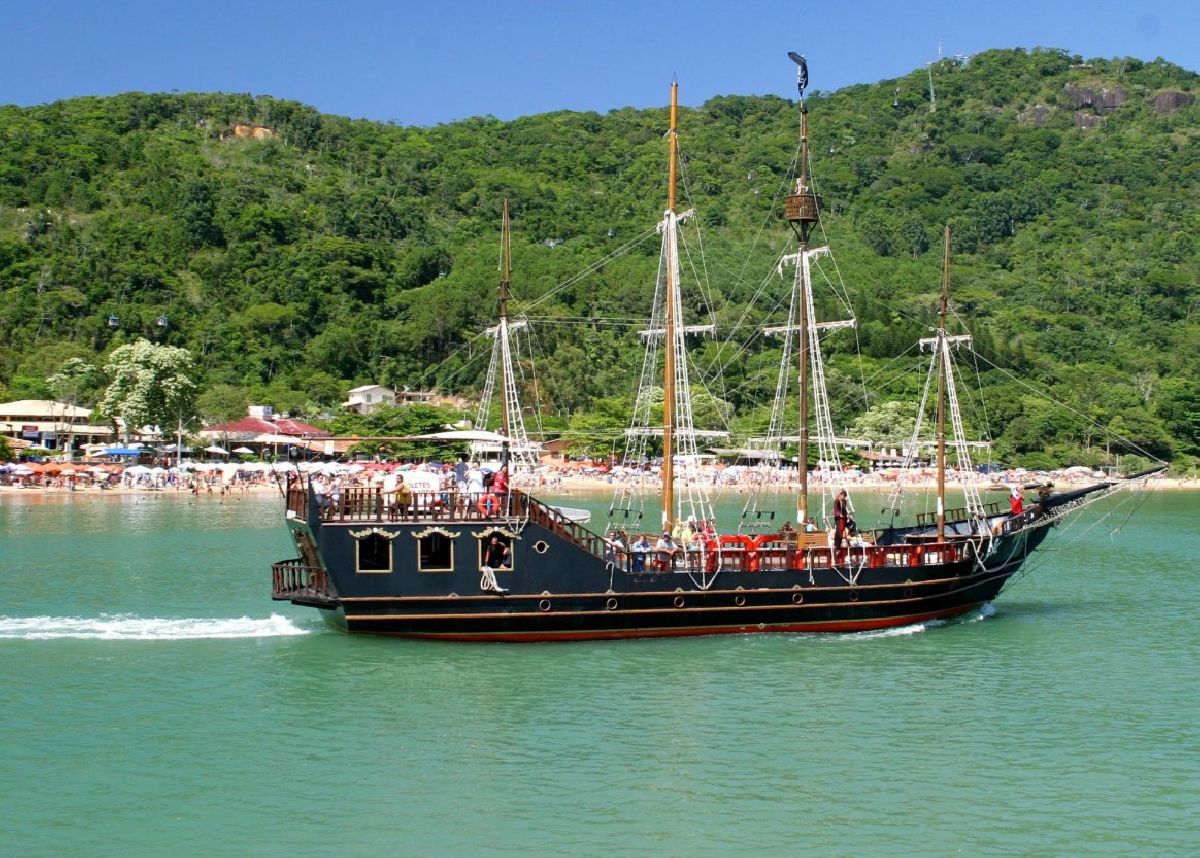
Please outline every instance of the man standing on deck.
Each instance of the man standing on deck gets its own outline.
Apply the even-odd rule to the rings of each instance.
[[[500,507],[504,514],[508,515],[508,494],[509,490],[508,477],[508,467],[506,463],[493,475],[492,491],[500,501]]]
[[[834,502],[833,509],[835,524],[834,549],[841,549],[846,535],[847,525],[849,518],[849,506],[847,492],[843,489],[838,492]]]

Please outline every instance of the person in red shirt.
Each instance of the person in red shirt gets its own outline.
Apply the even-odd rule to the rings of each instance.
[[[1013,517],[1021,515],[1023,511],[1023,498],[1021,490],[1017,485],[1010,488],[1010,512]]]

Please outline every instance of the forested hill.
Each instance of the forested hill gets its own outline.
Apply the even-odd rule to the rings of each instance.
[[[486,370],[486,343],[463,348],[494,316],[500,207],[512,200],[515,306],[527,304],[654,227],[665,205],[666,109],[544,114],[506,122],[484,117],[424,129],[324,116],[298,103],[243,94],[129,94],[0,111],[0,400],[48,395],[44,380],[71,356],[101,362],[110,349],[142,337],[192,350],[203,386],[229,385],[295,414],[335,407],[354,383],[379,382],[471,394]],[[859,317],[865,369],[833,346],[833,395],[854,406],[850,381],[888,365],[930,319],[940,278],[942,225],[953,225],[955,304],[999,369],[984,373],[992,425],[1006,454],[1064,456],[1092,445],[1105,426],[1157,455],[1200,454],[1200,318],[1198,264],[1199,76],[1163,61],[1083,59],[1058,50],[995,50],[934,65],[935,111],[924,66],[902,78],[810,96],[814,172],[827,206],[826,226]],[[695,206],[713,257],[707,272],[718,321],[737,320],[788,235],[778,198],[798,146],[798,109],[782,97],[723,96],[680,114],[685,206]],[[537,326],[539,388],[549,415],[587,422],[629,393],[641,360],[635,329],[605,323],[642,314],[649,305],[658,250],[651,239],[538,304],[533,314],[564,321]],[[734,422],[760,421],[779,355],[747,353],[716,366]],[[1031,389],[1050,389],[1075,412],[1050,412],[1032,398]]]

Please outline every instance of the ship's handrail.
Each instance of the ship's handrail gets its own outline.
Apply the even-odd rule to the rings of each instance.
[[[971,509],[965,507],[948,509],[945,512],[945,518],[947,522],[960,521],[966,521],[973,517]],[[915,515],[919,525],[927,525],[937,523],[937,512],[920,512]],[[1000,513],[1000,504],[996,502],[989,502],[983,506],[985,518],[996,515]]]
[[[306,519],[308,514],[308,494],[305,482],[301,479],[295,479],[289,474],[286,496],[286,511],[293,513],[296,518]]]
[[[342,488],[336,496],[330,496],[319,512],[325,522],[442,521],[488,521],[503,520],[513,516],[515,507],[511,497],[488,492],[476,493],[463,493],[452,489],[411,493],[411,501],[405,504],[386,498],[380,486]]]
[[[581,524],[566,517],[556,510],[524,492],[519,490],[513,490],[511,495],[513,502],[511,515],[518,518],[525,518],[551,531],[575,544],[597,557],[604,557],[606,544],[604,539]]]
[[[288,560],[280,561],[272,564],[272,598],[277,600],[297,598],[319,599],[331,601],[336,600],[336,594],[332,588],[328,574],[323,568],[306,565],[300,557]]]

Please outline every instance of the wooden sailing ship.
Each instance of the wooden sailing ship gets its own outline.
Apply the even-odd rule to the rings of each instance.
[[[763,632],[851,632],[899,626],[968,613],[995,598],[1057,521],[1073,509],[1121,487],[1116,479],[1061,494],[1048,491],[1020,513],[981,504],[970,491],[962,508],[946,509],[946,400],[950,400],[955,445],[962,446],[948,370],[952,345],[962,340],[946,333],[950,238],[947,231],[937,334],[928,340],[938,377],[937,430],[938,497],[936,515],[905,524],[892,523],[853,541],[827,529],[725,534],[715,531],[710,503],[693,480],[676,481],[676,462],[694,461],[697,434],[688,402],[685,338],[701,330],[682,319],[676,228],[688,213],[676,214],[677,86],[672,85],[668,205],[660,229],[663,239],[658,292],[647,338],[649,356],[661,352],[664,399],[662,427],[633,426],[628,457],[645,457],[643,439],[661,437],[661,524],[668,534],[691,518],[683,539],[638,548],[628,496],[615,498],[604,535],[591,530],[523,490],[469,496],[456,491],[416,492],[399,505],[376,488],[345,488],[335,502],[301,477],[288,482],[286,520],[299,556],[273,564],[272,598],[316,608],[333,625],[349,631],[452,640],[505,641],[581,640]],[[785,349],[784,374],[796,368],[800,379],[799,462],[808,461],[810,376],[821,373],[809,265],[828,249],[808,245],[822,205],[809,180],[807,112],[802,95],[808,74],[802,58],[793,55],[800,68],[801,168],[785,213],[798,241],[792,315],[779,333],[798,335],[797,367],[790,367],[790,347]],[[502,412],[513,414],[512,373],[502,353],[500,364]],[[809,520],[808,469],[801,466],[796,524]],[[508,330],[508,262],[501,277],[498,341]],[[818,443],[829,443],[828,404],[817,394]],[[506,417],[506,433],[492,438],[503,447],[517,441]],[[658,357],[648,357],[642,377],[657,371]],[[634,409],[649,415],[649,402],[640,399]],[[623,511],[627,525],[614,521]]]

